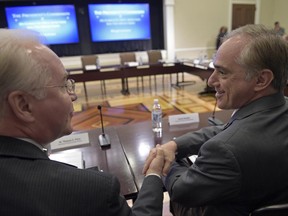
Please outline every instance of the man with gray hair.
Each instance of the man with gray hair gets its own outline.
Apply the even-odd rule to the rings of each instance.
[[[288,43],[274,33],[273,29],[268,29],[262,25],[246,25],[235,30],[228,34],[216,54],[214,61],[215,69],[208,81],[208,85],[215,88],[218,107],[222,109],[235,109],[230,121],[224,126],[212,126],[180,136],[174,140],[162,145],[165,157],[165,164],[163,172],[166,176],[165,185],[171,199],[171,208],[174,215],[234,216],[248,216],[252,211],[261,206],[288,202],[288,100],[284,96],[283,90],[286,86],[288,71]],[[194,154],[199,155],[193,164],[188,164],[185,158]],[[146,165],[148,168],[149,161],[153,156],[148,157]]]
[[[142,216],[150,215],[158,216],[162,215],[163,196],[163,185],[160,176],[164,162],[162,149],[159,145],[156,150],[152,150],[155,157],[149,168],[138,196],[132,208],[129,207],[124,197],[120,195],[120,185],[118,180],[113,176],[107,173],[90,170],[84,170],[62,163],[50,160],[45,151],[45,146],[56,139],[72,132],[71,119],[73,115],[73,102],[77,97],[75,93],[75,81],[68,78],[68,74],[57,55],[39,41],[37,35],[29,31],[0,29],[0,154],[0,215],[10,216],[21,215],[85,216],[91,215],[110,216]]]

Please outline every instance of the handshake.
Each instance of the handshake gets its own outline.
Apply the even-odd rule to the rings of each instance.
[[[177,149],[177,145],[174,141],[170,141],[162,145],[158,144],[157,144],[155,148],[151,149],[149,154],[145,162],[143,170],[143,174],[146,176],[152,174],[160,176],[166,176],[169,170],[172,163],[175,159],[175,154]]]

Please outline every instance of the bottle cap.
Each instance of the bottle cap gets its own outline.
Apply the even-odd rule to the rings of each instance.
[[[154,104],[155,102],[158,103],[158,99],[154,99]]]

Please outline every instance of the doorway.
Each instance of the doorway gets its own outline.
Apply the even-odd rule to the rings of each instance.
[[[233,4],[232,7],[232,30],[233,30],[241,26],[243,26],[247,24],[254,24],[255,22],[255,14],[256,8],[255,4]]]

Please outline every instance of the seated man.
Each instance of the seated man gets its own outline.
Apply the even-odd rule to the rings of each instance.
[[[171,207],[174,215],[234,216],[247,216],[256,208],[267,205],[284,203],[288,203],[288,100],[284,97],[283,90],[286,85],[288,70],[288,44],[272,30],[260,25],[247,25],[234,30],[225,37],[224,41],[217,51],[214,61],[215,69],[208,81],[209,86],[213,86],[216,91],[217,104],[220,109],[232,109],[236,110],[228,124],[224,126],[213,126],[189,133],[167,143],[162,146],[166,160],[163,172],[166,176],[165,181],[165,186],[169,193],[171,200]],[[189,165],[183,158],[195,154],[199,155],[193,164]],[[146,166],[149,167],[151,156],[147,161]]]
[[[163,152],[159,146],[153,152],[155,158],[149,168],[136,201],[131,209],[127,204],[125,198],[120,195],[120,185],[116,177],[106,173],[88,170],[83,170],[58,162],[49,159],[44,149],[47,144],[62,136],[72,133],[71,120],[73,113],[73,103],[76,99],[74,80],[68,79],[68,75],[58,56],[46,46],[40,43],[37,36],[27,31],[0,29],[0,142],[0,204],[0,215],[10,216],[21,215],[35,215],[74,216],[102,215],[108,216],[153,215],[158,216],[162,215],[163,185],[160,177],[164,165]]]

